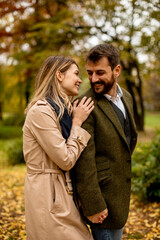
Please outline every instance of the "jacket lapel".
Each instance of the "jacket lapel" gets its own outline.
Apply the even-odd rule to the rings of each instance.
[[[131,130],[135,132],[136,134],[136,127],[132,113],[132,109],[130,109],[131,105],[129,100],[128,97],[125,96],[125,93],[123,93],[122,100],[128,113],[129,118],[131,126]]]
[[[117,131],[124,140],[128,146],[127,142],[124,132],[117,116],[109,102],[105,97],[102,97],[98,102],[97,104],[105,114],[110,120],[116,129]]]

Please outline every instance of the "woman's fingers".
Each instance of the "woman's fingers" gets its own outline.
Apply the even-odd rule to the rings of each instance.
[[[79,106],[84,105],[84,104],[86,101],[87,97],[86,96],[82,98],[79,104]]]
[[[93,215],[91,216],[86,217],[93,223],[101,223],[105,220],[108,215],[108,209],[107,208],[105,209],[101,212]]]
[[[93,111],[93,109],[94,101],[93,102],[90,96],[87,100],[87,97],[85,97],[87,96],[83,97],[79,104],[78,103],[79,100],[77,99],[73,104],[73,108],[80,107],[81,108],[82,106],[85,110],[86,108],[86,111],[90,110],[92,108]]]
[[[73,108],[76,108],[79,101],[79,99],[76,99],[73,103]]]
[[[84,105],[87,106],[89,105],[92,100],[90,96],[85,102]]]
[[[97,218],[99,219],[99,223],[101,223],[105,220],[107,216],[105,215],[101,215]],[[108,215],[108,214],[107,213],[107,215]]]
[[[94,101],[92,101],[87,105],[88,109],[92,108],[94,104]]]
[[[92,98],[90,97],[87,99],[86,95],[85,97],[83,97],[78,106],[82,107],[80,106],[91,108],[94,103],[92,100]]]
[[[88,113],[89,114],[93,111],[94,107],[94,105],[93,105],[89,108]]]
[[[81,126],[84,121],[88,118],[89,114],[93,111],[94,107],[94,103],[91,98],[86,99],[88,98],[86,96],[83,98],[82,99],[78,105],[78,100],[76,100],[73,104],[73,114],[72,123],[75,125]]]

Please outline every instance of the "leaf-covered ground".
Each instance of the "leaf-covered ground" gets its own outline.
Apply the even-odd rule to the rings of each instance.
[[[19,240],[26,239],[25,228],[24,205],[24,184],[26,171],[24,166],[19,166],[21,167],[6,168],[0,171],[0,239],[5,240],[10,240],[15,239]],[[160,239],[160,204],[156,203],[152,203],[146,204],[142,202],[138,202],[134,196],[132,196],[131,203],[130,212],[128,220],[124,230],[123,240],[131,239],[135,239],[156,240]]]
[[[152,240],[156,240],[160,239],[160,203],[146,203],[137,201],[136,197],[132,196],[131,198],[130,211],[128,220],[126,225],[124,229],[124,234],[123,238],[124,240],[129,239],[139,239]]]
[[[24,204],[24,189],[25,171],[25,167],[23,166],[21,167],[15,167],[8,169],[1,169],[0,174],[0,239],[9,240],[15,239],[19,240],[22,239],[26,239],[25,228]]]

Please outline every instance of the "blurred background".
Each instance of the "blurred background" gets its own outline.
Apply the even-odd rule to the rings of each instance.
[[[23,189],[25,174],[25,168],[22,150],[22,128],[25,117],[24,110],[32,96],[34,89],[35,77],[40,66],[46,57],[53,55],[62,55],[74,58],[78,63],[80,67],[80,74],[83,81],[80,91],[80,95],[89,88],[89,83],[85,69],[85,53],[93,46],[100,43],[111,43],[118,47],[120,52],[122,71],[119,81],[120,85],[128,90],[133,97],[135,118],[138,132],[138,143],[133,156],[133,165],[132,169],[133,175],[132,187],[133,197],[133,204],[138,201],[145,203],[152,203],[151,214],[153,217],[153,208],[155,213],[158,205],[160,201],[160,79],[160,0],[64,0],[1,0],[0,3],[0,169],[1,193],[0,202],[0,218],[0,239],[25,239],[25,227]],[[144,228],[140,227],[131,239],[137,239],[137,236],[142,239],[159,239],[160,232],[153,231],[154,228],[158,230],[158,220],[159,211],[150,222],[147,222]],[[125,239],[128,239],[129,234],[127,231],[131,231],[132,227],[128,224]],[[7,201],[14,201],[11,205]],[[133,225],[136,226],[137,219]],[[135,235],[137,232],[141,235]],[[8,217],[12,219],[8,221]]]

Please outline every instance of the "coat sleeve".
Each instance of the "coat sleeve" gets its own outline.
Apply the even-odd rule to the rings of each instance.
[[[87,146],[77,162],[75,167],[76,171],[76,180],[77,190],[80,200],[82,207],[83,212],[85,216],[90,216],[95,214],[104,210],[107,206],[102,194],[101,190],[99,186],[97,175],[97,170],[95,158],[95,151],[96,153],[94,138],[95,138],[94,133],[94,120],[92,114],[88,118],[83,125],[84,128],[90,133],[91,137]]]
[[[49,106],[44,105],[39,105],[32,110],[29,117],[30,121],[29,126],[31,132],[38,143],[53,162],[59,166],[63,170],[70,170],[75,164],[75,163],[86,146],[90,138],[90,134],[85,130],[80,127],[76,126],[72,126],[71,132],[67,142],[63,137],[61,132],[58,127],[58,122],[57,117],[55,113]]]

